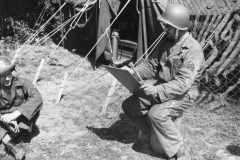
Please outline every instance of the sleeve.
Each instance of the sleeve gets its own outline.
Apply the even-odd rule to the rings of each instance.
[[[147,60],[143,62],[139,65],[135,67],[135,71],[139,73],[138,74],[142,77],[141,78],[145,80],[148,79],[152,78],[156,75],[157,71],[158,61],[157,59],[150,59],[152,60]],[[136,77],[138,80],[137,76]]]
[[[135,67],[135,71],[138,72],[142,79],[147,80],[145,79],[150,79],[155,77],[159,69],[160,58],[162,55],[164,51],[164,45],[162,44],[158,46],[157,51],[153,51],[155,52],[150,56],[150,59],[148,59],[144,60],[141,64]]]
[[[34,115],[42,108],[43,103],[41,94],[39,92],[33,85],[29,80],[24,79],[23,82],[23,91],[25,95],[25,97],[27,97],[26,101],[17,109],[19,112],[29,120],[31,120]]]
[[[161,84],[156,86],[157,88],[159,99],[163,102],[170,100],[182,95],[188,91],[196,79],[199,73],[199,71],[203,62],[204,56],[203,58],[203,54],[199,51],[194,51],[187,54],[187,55],[183,63],[183,64],[177,73],[174,79],[166,83]]]

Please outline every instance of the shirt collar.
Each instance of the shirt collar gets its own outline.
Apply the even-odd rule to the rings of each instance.
[[[190,32],[186,32],[181,38],[182,48],[190,48],[190,43],[188,43],[191,38],[192,38],[191,34],[188,33]]]

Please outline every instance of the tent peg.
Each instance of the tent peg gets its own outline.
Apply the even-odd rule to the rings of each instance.
[[[43,59],[42,59],[39,66],[37,70],[37,73],[36,73],[32,84],[35,86],[38,78],[42,69],[44,65],[45,60]]]
[[[65,72],[63,81],[62,82],[58,95],[56,102],[56,104],[59,104],[60,100],[61,100],[62,94],[65,84],[67,80],[68,74],[69,73]]]

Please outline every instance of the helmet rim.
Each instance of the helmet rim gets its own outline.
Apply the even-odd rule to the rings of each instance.
[[[15,64],[13,64],[5,57],[0,57],[0,76],[4,75],[6,72],[15,70]]]
[[[188,10],[185,6],[178,4],[170,4],[166,9],[166,11],[162,13],[162,15],[158,17],[157,17],[159,21],[161,21],[170,25],[180,30],[187,30],[189,26],[189,21],[190,15]]]
[[[14,65],[10,66],[10,67],[5,69],[1,71],[0,72],[0,76],[4,75],[6,72],[15,70],[15,65]]]

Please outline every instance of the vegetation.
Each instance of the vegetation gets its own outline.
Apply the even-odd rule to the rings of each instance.
[[[0,25],[0,39],[2,39],[5,43],[10,44],[21,44],[25,42],[35,31],[32,29],[37,29],[53,15],[57,9],[58,9],[59,5],[57,0],[8,0],[6,1],[0,1],[0,18],[1,16]],[[52,19],[48,24],[41,32],[39,35],[40,37],[57,27],[60,23],[60,16],[58,15]],[[41,13],[42,13],[43,9],[45,10],[43,16],[40,17]],[[56,39],[60,35],[58,35],[54,37]]]

